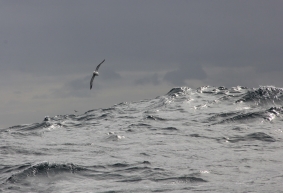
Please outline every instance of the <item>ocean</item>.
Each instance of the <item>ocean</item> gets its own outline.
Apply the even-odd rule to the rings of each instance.
[[[125,102],[102,109],[93,109],[82,114],[78,113],[73,113],[51,117],[44,117],[38,123],[12,126],[0,130],[0,192],[52,192],[56,193],[73,192],[92,192],[107,193],[130,192],[235,192],[283,192],[283,89],[271,86],[261,86],[257,88],[249,88],[240,86],[229,88],[222,87],[204,86],[196,89],[192,89],[187,87],[173,88],[166,94],[155,98],[132,102]]]

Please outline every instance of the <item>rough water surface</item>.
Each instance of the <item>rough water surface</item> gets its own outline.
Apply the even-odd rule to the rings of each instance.
[[[0,130],[0,192],[130,192],[283,192],[283,89],[270,86],[263,86],[259,88],[234,87],[230,88],[205,86],[197,89],[192,89],[185,87],[172,89],[166,94],[153,99],[148,99],[136,102],[124,102],[105,109],[99,109],[91,110],[79,115],[71,114],[52,117],[45,117],[42,122],[26,125],[18,125]]]

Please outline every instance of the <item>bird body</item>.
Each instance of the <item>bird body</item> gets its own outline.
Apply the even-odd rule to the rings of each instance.
[[[98,76],[99,76],[99,75],[98,71],[93,71],[93,75]]]
[[[94,81],[95,76],[99,76],[98,70],[100,66],[105,60],[105,59],[97,66],[95,71],[93,71],[93,73],[90,83],[90,89],[92,89],[93,79]]]

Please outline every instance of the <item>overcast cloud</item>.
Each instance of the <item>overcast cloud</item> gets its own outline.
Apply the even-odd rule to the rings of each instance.
[[[273,85],[282,88],[283,30],[283,1],[279,0],[266,1],[262,0],[236,1],[216,0],[212,1],[206,0],[179,0],[175,1],[167,0],[102,0],[64,0],[60,1],[54,0],[0,0],[0,7],[0,128],[18,124],[39,122],[47,115],[54,116],[58,114],[70,114],[76,109],[81,113],[96,108],[105,108],[124,101],[134,101],[163,95],[173,87],[180,86],[196,87],[205,85],[224,86],[230,87],[239,85],[251,87],[257,87],[261,85]],[[107,59],[99,69],[100,75],[94,79],[94,88],[89,91],[89,83],[92,72],[103,59]]]

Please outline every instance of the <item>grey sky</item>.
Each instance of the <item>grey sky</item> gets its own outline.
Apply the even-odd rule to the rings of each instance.
[[[206,85],[225,86],[229,87],[239,85],[251,87],[257,87],[261,85],[271,85],[282,87],[283,32],[282,13],[283,1],[248,0],[231,1],[221,0],[179,0],[175,1],[163,0],[105,0],[101,1],[91,0],[64,0],[60,1],[54,0],[0,0],[0,7],[0,128],[17,124],[39,122],[47,115],[70,114],[76,109],[81,113],[94,108],[108,107],[123,101],[135,101],[145,98],[152,98],[164,94],[174,86],[183,86],[196,87]],[[102,59],[107,59],[99,70],[100,74],[94,81],[93,90],[89,91],[89,81],[93,70]]]

